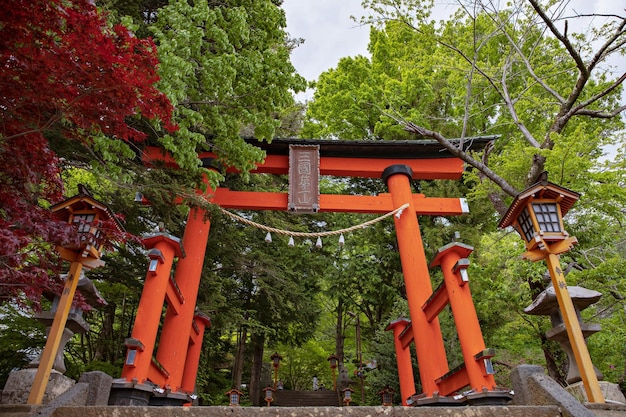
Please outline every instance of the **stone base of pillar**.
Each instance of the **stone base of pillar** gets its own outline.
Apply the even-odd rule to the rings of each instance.
[[[123,379],[113,380],[109,398],[109,405],[126,406],[180,406],[192,402],[191,396],[183,392],[172,392],[151,384],[141,384],[127,381]]]
[[[150,398],[153,395],[155,386],[130,382],[123,379],[114,380],[112,384],[109,399],[109,405],[126,406],[149,406]]]
[[[0,404],[26,404],[38,369],[31,368],[14,371],[10,373],[2,393],[0,400]],[[76,381],[54,370],[51,373],[42,402],[42,406],[48,404],[74,386]]]
[[[626,399],[623,393],[622,393],[618,384],[612,383],[605,381],[599,381],[600,388],[607,403],[617,403],[626,404]],[[587,396],[582,382],[577,382],[566,387],[565,389],[582,403],[588,402]]]

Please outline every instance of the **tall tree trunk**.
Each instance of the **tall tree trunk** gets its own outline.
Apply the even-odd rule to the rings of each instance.
[[[344,313],[344,302],[339,298],[336,314],[337,313],[336,333],[335,338],[336,353],[338,360],[337,390],[340,392],[342,389],[347,387],[349,382],[349,375],[347,369],[344,365],[344,347],[345,337],[343,317]]]
[[[249,395],[253,405],[258,407],[261,403],[261,385],[263,358],[265,335],[263,334],[252,334],[251,339],[252,351],[253,351],[251,375],[249,391]]]
[[[245,352],[247,335],[247,329],[244,325],[238,330],[237,346],[237,350],[236,355],[234,361],[232,381],[233,379],[233,386],[238,389],[241,387]]]

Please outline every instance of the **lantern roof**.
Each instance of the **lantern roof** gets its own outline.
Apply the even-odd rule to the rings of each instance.
[[[62,220],[67,220],[69,217],[69,213],[85,210],[94,210],[99,212],[104,216],[106,220],[112,219],[118,231],[123,232],[124,228],[115,215],[107,205],[95,199],[87,190],[85,186],[79,184],[79,193],[76,195],[54,205],[50,207],[51,212],[58,218]]]
[[[387,385],[386,386],[376,394],[380,395],[386,393],[395,393],[395,390],[394,390]]]
[[[211,320],[209,315],[200,311],[196,311],[196,312],[193,317],[196,320],[204,322],[205,326],[209,329],[212,325]]]
[[[243,392],[235,388],[231,388],[230,390],[225,393],[225,395],[235,394],[242,395],[243,395]]]
[[[524,208],[534,199],[549,199],[559,203],[562,217],[566,214],[580,197],[580,194],[566,188],[557,185],[547,181],[541,181],[532,185],[528,188],[517,195],[501,220],[498,227],[503,228],[512,225]]]

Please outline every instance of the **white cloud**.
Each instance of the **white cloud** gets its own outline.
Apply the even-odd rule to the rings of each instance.
[[[287,21],[287,30],[292,38],[304,38],[305,42],[292,53],[292,61],[299,73],[309,81],[317,79],[321,73],[336,66],[340,58],[348,56],[366,55],[369,38],[369,28],[360,26],[350,19],[351,14],[359,18],[363,11],[360,0],[285,0],[282,6],[286,13]]]

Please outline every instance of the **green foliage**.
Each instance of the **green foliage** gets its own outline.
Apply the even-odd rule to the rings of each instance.
[[[89,147],[51,134],[51,145],[67,163],[62,177],[69,195],[82,183],[124,217],[127,230],[138,236],[162,228],[182,238],[188,205],[199,204],[208,210],[211,228],[198,299],[198,309],[211,315],[212,326],[205,334],[197,382],[200,405],[227,405],[225,393],[237,380],[250,384],[254,341],[263,340],[262,382],[271,376],[270,355],[277,350],[283,357],[279,374],[287,389],[310,389],[313,374],[328,388],[333,383],[327,355],[340,352],[359,401],[357,338],[357,317],[363,361],[376,360],[377,368],[365,372],[366,405],[380,404],[379,391],[387,385],[396,390],[396,405],[400,399],[392,334],[384,329],[390,321],[409,315],[392,218],[346,234],[344,247],[333,238],[323,238],[323,248],[316,248],[314,240],[296,238],[295,247],[288,246],[289,233],[272,235],[273,243],[264,243],[265,232],[235,221],[193,193],[205,170],[199,166],[197,151],[212,150],[226,163],[245,171],[263,158],[261,151],[242,142],[241,135],[268,140],[278,134],[296,132],[300,121],[291,93],[305,86],[290,64],[284,17],[276,1],[231,0],[220,2],[157,1],[109,2],[104,6],[134,16],[138,34],[155,36],[161,61],[159,86],[176,106],[175,118],[181,129],[168,135],[157,126],[133,121],[139,129],[150,132],[148,142],[170,151],[183,169],[175,170],[156,164],[146,169],[137,158],[142,149],[99,135]],[[315,82],[315,96],[300,136],[347,139],[410,139],[401,122],[407,119],[452,138],[496,133],[500,136],[483,160],[517,190],[525,187],[536,158],[543,158],[551,180],[584,194],[567,219],[567,229],[580,241],[562,262],[576,261],[583,269],[568,274],[568,282],[602,291],[603,299],[582,314],[587,321],[600,323],[605,329],[588,340],[592,358],[610,382],[624,382],[626,240],[623,233],[625,166],[621,120],[576,117],[554,130],[555,98],[527,71],[523,56],[528,57],[537,77],[546,81],[559,96],[567,97],[576,76],[561,45],[537,28],[528,16],[518,16],[508,9],[489,16],[482,12],[436,24],[428,20],[432,1],[364,1],[371,11],[388,17],[370,30],[370,57],[346,57]],[[563,359],[541,338],[550,326],[548,318],[524,315],[522,311],[545,285],[545,265],[518,259],[524,248],[520,237],[508,231],[495,231],[499,217],[492,203],[506,194],[476,169],[470,169],[461,181],[413,181],[414,190],[429,197],[468,197],[472,213],[457,217],[419,217],[427,259],[460,232],[462,242],[474,246],[469,272],[472,294],[487,347],[496,348],[497,384],[509,387],[507,368],[524,363],[545,364]],[[124,339],[130,335],[145,274],[146,254],[137,241],[128,241],[106,256],[106,266],[89,272],[108,304],[85,313],[91,331],[70,341],[66,354],[69,376],[96,369],[118,377],[125,355]],[[42,332],[22,311],[4,303],[0,318],[0,383],[13,367],[23,367],[33,353],[28,346],[43,345]],[[344,229],[374,218],[367,215],[324,213],[312,215],[236,211],[246,219],[283,230],[309,232]],[[208,179],[234,190],[285,191],[287,179],[268,175],[226,175],[214,173]],[[321,179],[323,193],[371,195],[388,192],[381,179]],[[451,367],[461,362],[453,316],[447,309],[439,318]],[[579,100],[589,100],[611,84],[611,77],[597,76],[588,83]],[[619,98],[611,94],[599,98],[592,108],[599,110],[620,104]],[[502,85],[494,80],[504,80],[519,121],[505,107]],[[608,144],[618,147],[614,156],[604,161],[602,152]],[[152,203],[148,206],[133,203],[136,190]],[[528,139],[549,140],[550,146],[533,146]],[[440,271],[431,271],[433,287],[441,280]],[[584,51],[586,39],[571,35]],[[235,367],[241,346],[243,368]],[[520,52],[511,47],[508,37],[516,39]],[[418,363],[413,364],[419,393]],[[529,134],[519,131],[522,122]]]
[[[336,67],[320,75],[313,102],[308,107],[304,130],[307,135],[342,138],[404,139],[419,133],[407,123],[420,126],[425,135],[445,144],[446,138],[495,134],[500,137],[481,154],[464,154],[475,169],[469,169],[460,185],[443,182],[421,182],[420,191],[427,195],[468,196],[473,214],[456,219],[432,218],[419,219],[428,256],[460,230],[462,239],[476,248],[470,269],[474,299],[487,344],[497,349],[504,365],[511,366],[527,361],[538,363],[555,359],[552,347],[541,341],[549,325],[546,318],[528,317],[521,312],[545,286],[545,266],[518,259],[524,248],[518,236],[494,231],[512,196],[532,183],[539,172],[548,171],[550,180],[583,194],[568,218],[566,229],[580,241],[571,253],[563,255],[563,263],[575,261],[586,270],[567,279],[586,276],[586,286],[620,296],[624,293],[623,234],[624,179],[623,120],[618,116],[623,109],[622,78],[593,63],[607,57],[596,52],[591,42],[599,36],[618,40],[625,36],[619,18],[584,34],[571,33],[560,39],[546,35],[545,24],[530,4],[494,6],[486,2],[475,2],[473,8],[460,8],[452,19],[436,23],[429,20],[433,2],[417,0],[393,1],[377,0],[362,2],[371,14],[361,21],[372,25],[369,48],[372,57],[343,58]],[[606,364],[602,354],[597,361],[605,369],[622,365],[614,358]],[[442,317],[442,332],[450,338],[451,317]],[[618,331],[612,339],[618,346],[624,342]],[[533,6],[551,9],[557,1]],[[621,311],[622,301],[606,311]],[[454,348],[454,340],[446,340],[447,347]],[[606,156],[607,145],[614,151]]]
[[[245,143],[240,135],[247,128],[260,140],[271,140],[280,124],[278,113],[293,104],[292,91],[298,92],[304,89],[304,80],[297,75],[289,60],[290,51],[286,43],[284,12],[269,0],[258,1],[234,0],[216,4],[204,0],[191,3],[173,0],[159,12],[157,21],[150,28],[158,47],[161,80],[159,86],[176,106],[175,117],[180,129],[173,135],[164,135],[158,139],[161,145],[173,154],[181,167],[190,170],[198,169],[199,162],[196,156],[197,150],[211,150],[217,153],[223,163],[247,171],[263,158],[263,153],[257,148]]]
[[[43,326],[33,319],[33,311],[26,311],[13,304],[5,303],[0,305],[0,387],[4,385],[11,371],[25,368],[28,363],[39,355],[38,346],[42,346],[45,342],[45,334]]]

